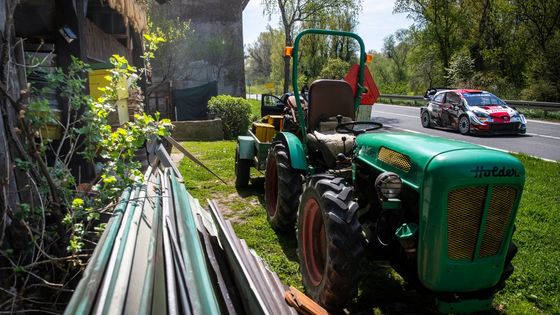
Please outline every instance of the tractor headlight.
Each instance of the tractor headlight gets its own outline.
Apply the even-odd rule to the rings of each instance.
[[[400,194],[402,186],[402,181],[400,177],[396,174],[392,172],[384,172],[378,176],[375,182],[375,187],[380,198],[385,200],[397,197]]]

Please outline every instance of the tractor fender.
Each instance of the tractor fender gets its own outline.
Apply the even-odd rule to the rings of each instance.
[[[308,165],[304,148],[302,142],[293,133],[287,132],[281,132],[276,135],[274,139],[282,141],[286,144],[289,152],[290,162],[293,169],[295,169],[307,172],[308,170]]]
[[[255,139],[250,136],[239,136],[237,141],[239,145],[239,159],[248,159],[253,160],[255,156]]]

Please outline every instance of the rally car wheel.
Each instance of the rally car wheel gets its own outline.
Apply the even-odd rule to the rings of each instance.
[[[303,281],[307,294],[324,307],[330,310],[339,310],[356,296],[360,277],[359,264],[363,254],[363,246],[361,240],[361,227],[357,217],[357,211],[358,205],[352,199],[352,189],[344,184],[344,179],[330,176],[316,176],[311,179],[305,188],[301,200],[298,215],[297,231],[298,245],[298,254]]]
[[[432,126],[431,119],[428,111],[424,111],[422,114],[421,119],[422,126],[425,128],[431,128]]]
[[[296,219],[302,187],[302,178],[299,172],[292,168],[287,148],[282,142],[275,142],[269,151],[267,162],[265,177],[265,203],[268,220],[274,230],[284,232],[293,231]]]
[[[459,122],[459,132],[464,135],[465,135],[469,134],[470,130],[470,120],[468,116],[464,115],[460,117]]]

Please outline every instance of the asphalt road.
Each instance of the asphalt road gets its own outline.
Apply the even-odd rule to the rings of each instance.
[[[560,161],[560,123],[532,120],[527,121],[527,135],[471,136],[473,135],[465,136],[456,131],[441,129],[433,129],[423,128],[420,121],[420,109],[416,107],[412,107],[383,104],[375,104],[372,109],[372,120],[383,123],[385,128],[389,130],[401,130],[417,132],[469,142],[511,152],[523,153],[549,160]]]

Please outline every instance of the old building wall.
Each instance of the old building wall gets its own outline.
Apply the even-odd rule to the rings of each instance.
[[[183,21],[190,21],[190,32],[188,37],[184,42],[178,43],[173,55],[173,68],[154,65],[154,81],[163,78],[174,80],[174,88],[188,88],[204,84],[213,81],[218,81],[218,93],[239,96],[245,96],[244,54],[243,47],[242,12],[247,1],[239,0],[173,0],[166,4],[157,6],[160,14],[171,19],[179,18]]]

